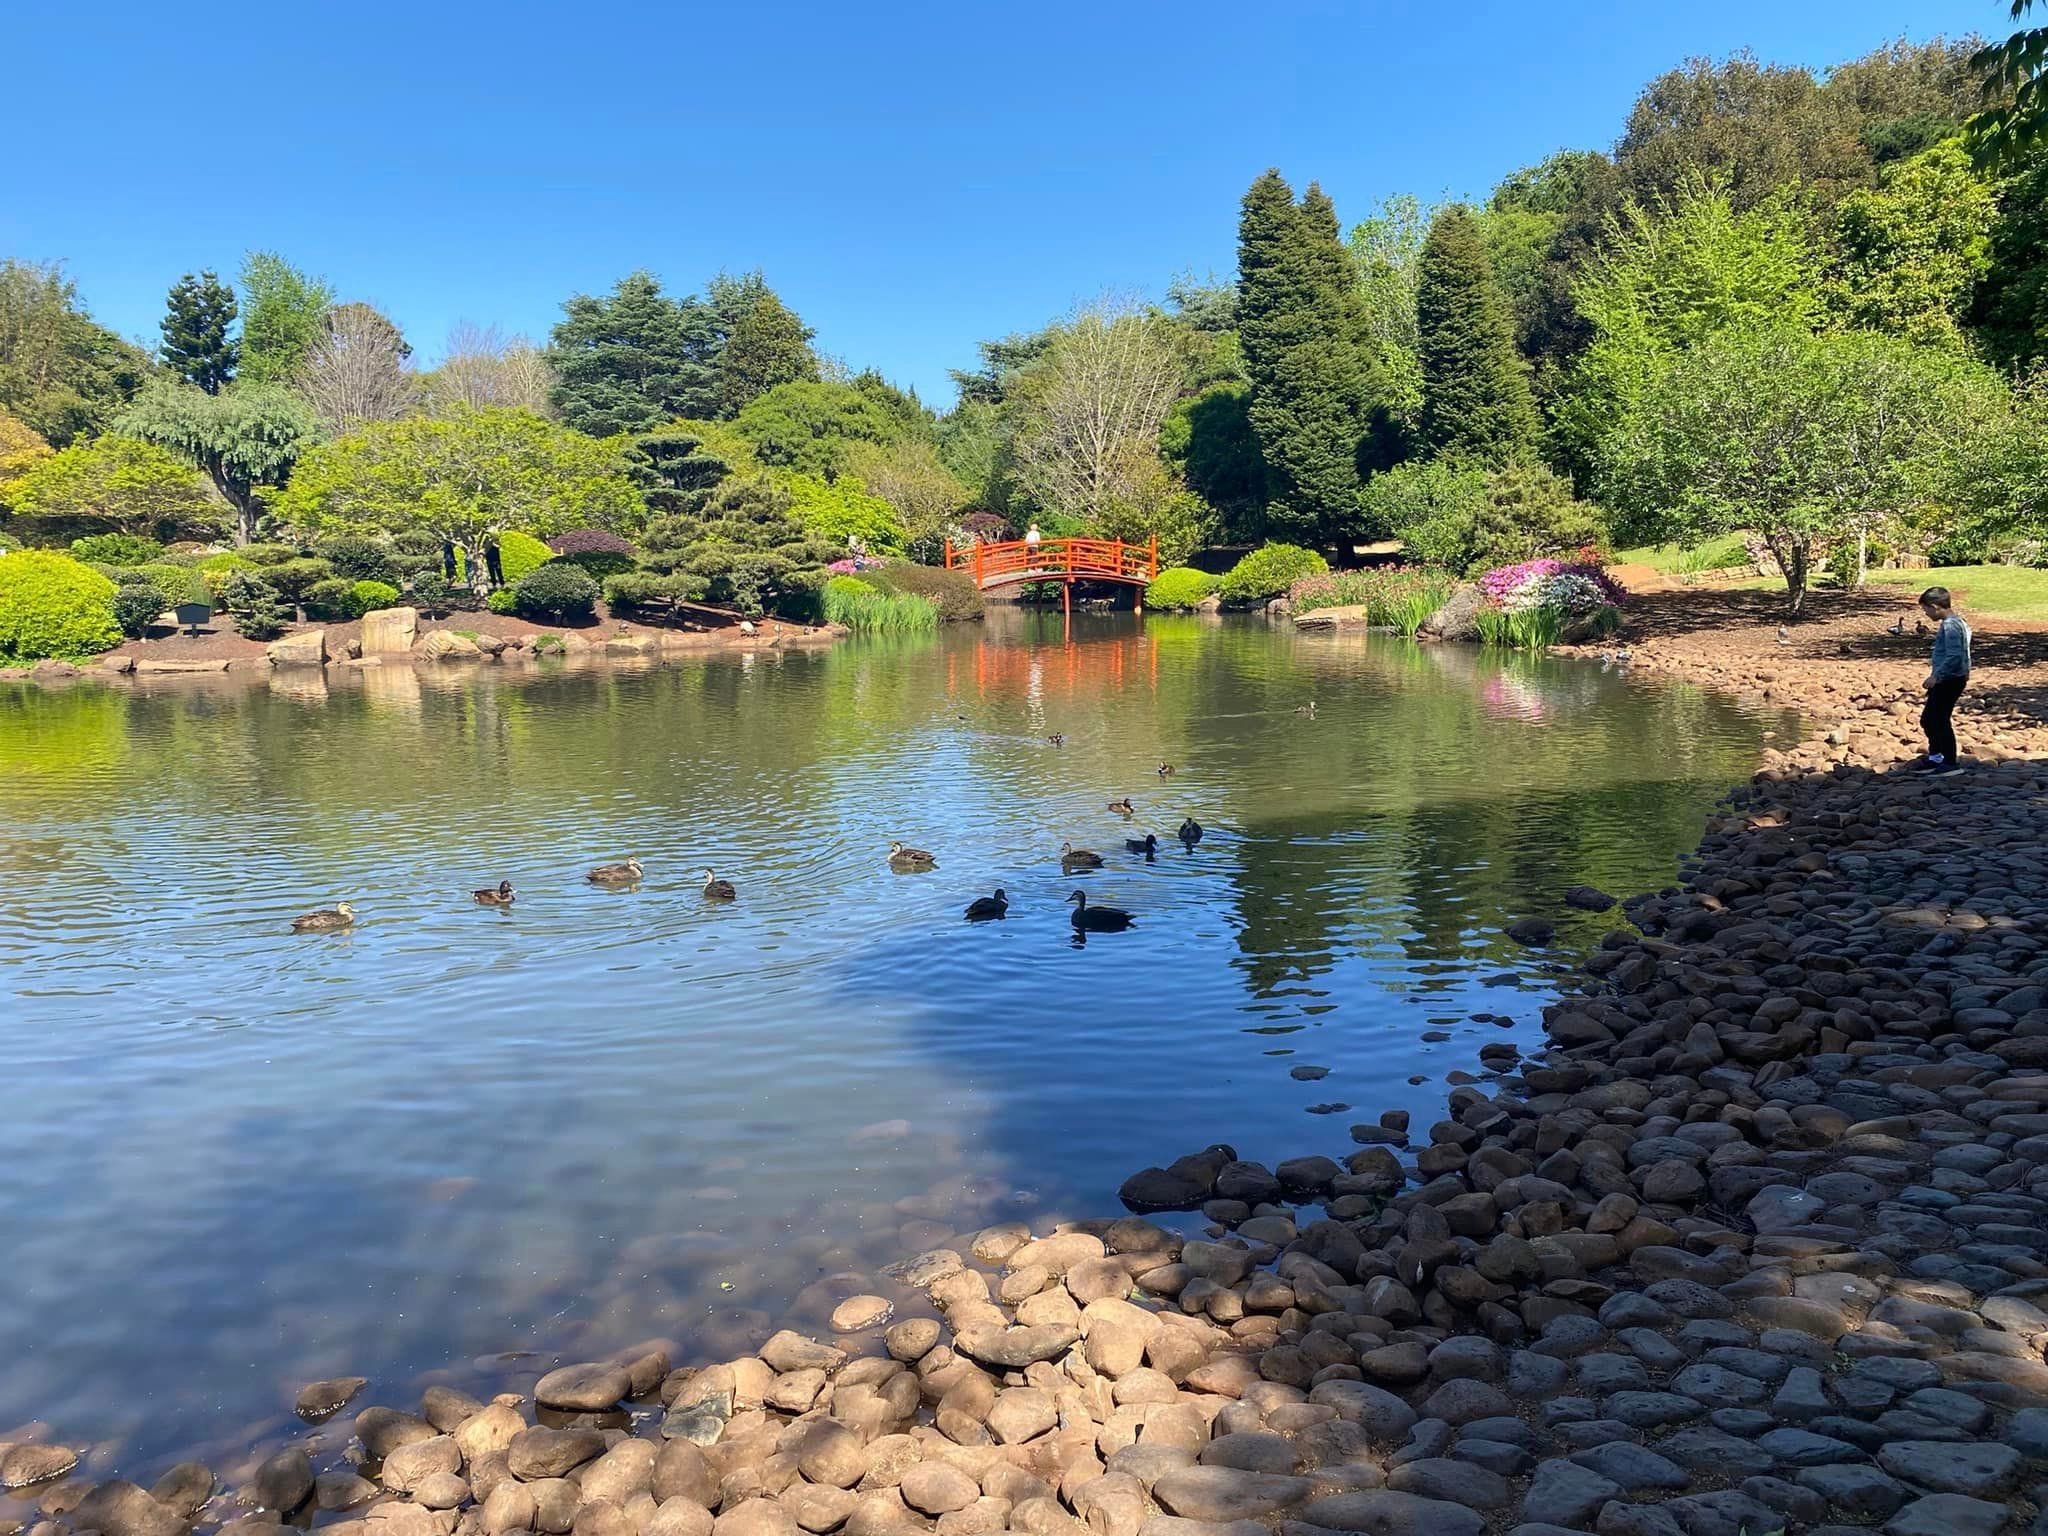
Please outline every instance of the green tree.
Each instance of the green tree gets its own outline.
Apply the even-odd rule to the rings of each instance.
[[[1685,181],[1670,204],[1629,204],[1611,221],[1605,250],[1580,274],[1575,286],[1575,299],[1592,337],[1575,366],[1570,393],[1559,405],[1557,435],[1574,470],[1589,471],[1599,455],[1599,443],[1667,365],[1689,348],[1730,329],[1813,328],[1822,317],[1813,259],[1800,214],[1782,202],[1765,202],[1738,212],[1725,192],[1697,176]]]
[[[252,251],[245,258],[241,275],[242,303],[239,378],[251,384],[290,384],[296,380],[320,333],[321,324],[334,300],[333,290],[322,280],[311,277],[274,252]]]
[[[2048,153],[2042,153],[1996,187],[1999,215],[1991,231],[1988,268],[1977,287],[1972,315],[1975,338],[1992,360],[2009,369],[2030,370],[2048,360]]]
[[[675,418],[708,418],[717,414],[719,391],[715,362],[720,340],[715,311],[694,297],[670,299],[652,275],[642,270],[620,280],[609,296],[575,295],[563,304],[564,319],[554,327],[545,357],[555,376],[551,397],[564,424],[594,436],[646,431]]]
[[[240,344],[229,334],[238,313],[234,291],[210,269],[196,275],[188,272],[170,289],[166,312],[160,327],[163,339],[159,354],[163,363],[184,381],[216,395],[234,378]]]
[[[1189,489],[1217,513],[1223,534],[1233,541],[1248,541],[1257,535],[1264,483],[1264,466],[1250,414],[1250,385],[1233,380],[1212,384],[1199,393],[1179,400],[1168,414],[1160,434],[1161,455],[1182,474]]]
[[[2000,42],[1983,48],[1971,60],[1994,103],[1970,119],[1968,126],[1971,149],[1980,166],[2007,171],[2021,166],[2044,141],[2044,127],[2048,119],[2048,26],[2020,28]],[[2034,0],[2011,0],[2011,19],[2021,20],[2033,7]]]
[[[1992,381],[1981,369],[1954,355],[1867,331],[1818,335],[1794,326],[1723,329],[1677,359],[1648,385],[1625,421],[1603,444],[1603,484],[1638,536],[1694,542],[1740,530],[1761,536],[1782,569],[1792,605],[1800,606],[1816,558],[1845,543],[1860,549],[1873,533],[1905,526],[1940,500],[1959,436],[1982,413]]]
[[[7,505],[7,487],[35,465],[51,456],[52,450],[42,435],[13,415],[0,409],[0,510]]]
[[[1371,350],[1377,388],[1370,457],[1380,468],[1398,462],[1411,452],[1423,401],[1416,304],[1417,283],[1422,246],[1434,214],[1411,195],[1403,194],[1385,199],[1371,216],[1353,226],[1348,243],[1358,281],[1364,342]]]
[[[261,491],[281,485],[302,453],[318,436],[318,425],[304,401],[284,387],[243,382],[214,396],[191,385],[164,379],[150,385],[114,423],[114,430],[175,453],[204,472],[233,510],[237,544],[253,543],[262,506]]]
[[[760,472],[748,445],[722,424],[680,421],[633,439],[631,454],[650,512],[656,515],[699,511],[717,485],[733,473],[752,474]]]
[[[1463,205],[1451,205],[1438,214],[1423,245],[1417,275],[1418,358],[1424,390],[1419,440],[1432,453],[1499,463],[1522,456],[1533,446],[1538,428],[1526,372],[1515,347],[1506,307],[1494,282],[1484,242],[1476,221]]]
[[[2000,408],[1977,416],[1953,460],[1950,480],[1964,517],[1966,534],[1979,545],[2018,537],[2048,547],[2048,377],[2038,377],[2012,392]]]
[[[1991,233],[1998,209],[1992,188],[1976,175],[1961,144],[1950,140],[1886,170],[1880,188],[1854,190],[1835,208],[1834,257],[1825,292],[1831,308],[1849,325],[1901,335],[1915,342],[1961,350],[1965,344],[1961,326],[1977,282],[1991,265]]]
[[[713,305],[719,313],[723,341],[717,354],[716,371],[719,416],[730,419],[745,406],[777,385],[818,378],[818,362],[810,344],[814,334],[755,273],[750,280],[715,279],[711,287]]]
[[[51,519],[98,519],[118,532],[161,540],[177,536],[181,530],[209,531],[218,523],[217,508],[199,474],[188,462],[149,442],[107,433],[91,441],[76,443],[36,463],[7,487],[7,499],[18,514]]]
[[[832,479],[842,470],[857,444],[890,442],[897,432],[889,412],[871,395],[847,383],[805,381],[779,385],[749,403],[734,420],[735,431],[752,446],[762,465]]]
[[[953,521],[973,503],[973,493],[965,483],[946,466],[930,442],[908,436],[886,444],[862,444],[849,457],[848,471],[872,493],[892,505],[905,527],[905,551],[925,564],[938,563]]]
[[[856,537],[868,553],[898,555],[905,553],[908,532],[902,519],[890,502],[872,494],[855,476],[845,473],[832,483],[809,475],[791,475],[779,478],[776,484],[791,497],[792,511],[809,535],[843,552],[850,549],[849,537]]]
[[[0,405],[58,449],[96,432],[136,394],[149,374],[152,363],[142,351],[95,323],[79,305],[76,289],[57,264],[38,265],[0,259]]]
[[[458,409],[448,417],[412,417],[373,423],[306,451],[288,485],[270,496],[271,509],[286,522],[308,532],[365,525],[394,534],[420,533],[463,549],[467,568],[475,569],[486,532],[513,529],[542,538],[574,528],[595,526],[626,534],[637,529],[647,513],[624,439],[595,440],[516,409]]]
[[[1238,327],[1251,391],[1250,416],[1265,466],[1265,523],[1274,536],[1322,541],[1349,529],[1358,513],[1358,452],[1367,427],[1369,395],[1354,277],[1328,198],[1313,183],[1298,205],[1279,171],[1270,169],[1254,182],[1242,201],[1239,234]]]
[[[750,614],[811,601],[823,580],[823,567],[845,551],[809,533],[795,513],[792,497],[765,476],[730,478],[718,485],[700,510],[663,516],[650,522],[640,543],[652,568],[667,573],[683,573],[703,579],[710,601],[729,603]]]

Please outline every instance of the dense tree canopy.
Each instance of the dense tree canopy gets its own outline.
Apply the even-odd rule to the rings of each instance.
[[[319,435],[318,423],[300,396],[281,386],[243,382],[214,396],[183,382],[160,378],[143,391],[113,425],[116,431],[166,449],[202,470],[234,512],[236,541],[242,544],[253,542],[262,510],[261,491],[281,485],[302,453]]]
[[[842,472],[857,444],[889,442],[898,432],[890,412],[871,394],[846,383],[806,381],[780,384],[749,403],[734,420],[735,431],[751,445],[761,464],[829,479]]]
[[[160,540],[206,533],[220,527],[219,504],[208,494],[205,482],[189,462],[153,444],[114,434],[105,434],[89,442],[79,442],[35,463],[0,492],[15,512],[26,516],[71,522],[98,522],[112,531]]]
[[[99,431],[136,393],[150,373],[150,360],[137,348],[95,323],[79,304],[75,286],[58,265],[36,265],[9,259],[0,261],[0,408],[15,416],[58,449]]]
[[[749,403],[778,385],[818,378],[818,363],[810,345],[814,334],[756,272],[738,280],[722,275],[709,286],[721,338],[716,359],[717,414],[730,419]]]
[[[711,417],[717,413],[719,390],[715,361],[719,339],[716,312],[693,296],[670,299],[654,276],[642,270],[620,280],[609,296],[576,295],[563,304],[564,319],[555,326],[545,355],[554,375],[552,400],[564,424],[595,436],[644,431],[676,417]]]
[[[241,332],[238,376],[248,384],[289,384],[296,381],[321,332],[322,323],[334,300],[334,292],[324,281],[310,276],[274,252],[255,251],[246,256],[241,275]]]
[[[1450,205],[1437,215],[1421,250],[1416,291],[1417,354],[1424,397],[1418,436],[1425,449],[1440,455],[1500,463],[1523,457],[1534,448],[1538,423],[1525,369],[1516,348],[1506,307],[1494,280],[1479,224],[1462,205]]]
[[[239,343],[230,333],[238,312],[234,291],[210,270],[195,274],[187,272],[169,292],[166,313],[160,325],[162,340],[159,355],[165,367],[187,382],[215,395],[233,379],[239,356]]]
[[[647,513],[623,439],[597,440],[515,409],[489,408],[371,423],[305,452],[287,485],[267,498],[279,518],[306,531],[368,527],[396,534],[418,532],[461,546],[475,559],[486,531],[513,529],[541,538],[587,525],[624,533],[636,530]]]

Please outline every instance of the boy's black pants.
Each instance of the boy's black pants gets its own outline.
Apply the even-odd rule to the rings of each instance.
[[[1957,742],[1952,723],[1953,711],[1967,683],[1967,678],[1945,678],[1937,680],[1928,690],[1920,721],[1927,738],[1929,759],[1939,757],[1943,762],[1954,763],[1957,757]]]

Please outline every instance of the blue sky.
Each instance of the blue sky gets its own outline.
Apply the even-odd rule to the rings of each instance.
[[[7,22],[11,121],[24,125],[0,175],[0,255],[64,261],[98,319],[153,346],[166,288],[186,269],[236,270],[245,249],[268,246],[393,315],[429,362],[452,323],[467,319],[543,337],[568,293],[601,289],[638,266],[687,291],[719,269],[761,268],[832,353],[950,402],[947,368],[972,364],[975,340],[1033,326],[1106,288],[1155,294],[1179,270],[1231,272],[1237,198],[1267,164],[1326,186],[1347,226],[1389,192],[1480,194],[1503,173],[1560,147],[1609,147],[1643,81],[1688,56],[1750,47],[1765,59],[1826,66],[1898,37],[2009,30],[2005,0],[1552,0],[1243,1],[1043,0],[1027,5],[583,3],[222,3],[197,12],[156,0],[18,1]]]

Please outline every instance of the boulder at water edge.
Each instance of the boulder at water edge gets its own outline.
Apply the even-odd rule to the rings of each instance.
[[[411,607],[395,607],[370,611],[363,616],[360,641],[360,654],[364,656],[411,652],[418,630],[418,611]]]
[[[283,637],[270,643],[266,650],[267,659],[275,667],[300,666],[323,666],[327,659],[326,636],[324,629],[313,629]]]

